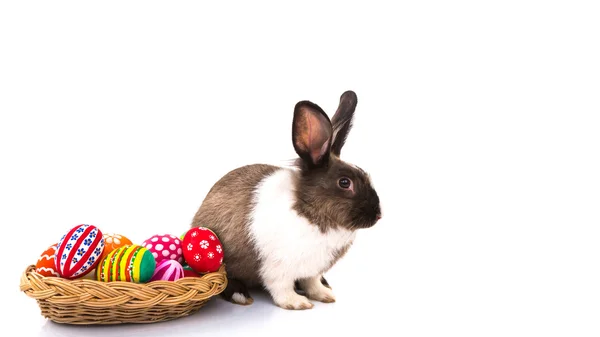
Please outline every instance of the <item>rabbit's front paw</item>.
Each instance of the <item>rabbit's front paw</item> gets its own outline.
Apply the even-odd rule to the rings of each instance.
[[[313,309],[314,304],[309,301],[305,296],[299,295],[292,291],[283,296],[275,298],[275,303],[280,307],[285,309],[294,310],[298,310]]]
[[[322,302],[326,303],[330,303],[335,302],[335,297],[331,289],[323,284],[320,276],[318,277],[304,279],[300,281],[300,285],[306,294],[308,298]]]

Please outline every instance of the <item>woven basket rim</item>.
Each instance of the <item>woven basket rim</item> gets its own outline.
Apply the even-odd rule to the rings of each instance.
[[[143,283],[120,281],[105,282],[84,277],[72,279],[41,275],[35,271],[35,265],[31,264],[26,267],[21,276],[19,289],[29,297],[35,299],[40,307],[43,316],[58,323],[81,324],[149,323],[168,320],[189,315],[195,312],[212,298],[224,291],[228,283],[225,263],[221,265],[218,271],[202,274],[198,277],[185,277],[172,281],[159,280]]]
[[[140,285],[157,284],[164,283],[162,284],[182,283],[186,283],[184,279],[193,279],[197,280],[200,279],[204,280],[208,278],[212,275],[219,274],[226,275],[226,265],[222,264],[219,269],[219,270],[212,272],[202,274],[198,277],[187,276],[174,281],[165,281],[159,280],[148,282],[142,283],[138,283],[123,281],[116,281],[106,282],[88,278],[86,276],[73,279],[69,279],[60,277],[50,277],[42,275],[36,272],[36,266],[33,264],[29,264],[22,273],[22,277],[21,279],[23,282],[23,278],[27,279],[32,276],[36,275],[35,276],[40,279],[52,279],[54,280],[59,279],[63,282],[71,283],[79,281],[94,282],[100,283],[105,285],[116,284],[135,284]]]

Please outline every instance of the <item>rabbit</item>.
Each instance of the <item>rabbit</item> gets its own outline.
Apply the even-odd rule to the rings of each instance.
[[[317,104],[307,100],[300,101],[294,106],[292,126],[292,144],[298,156],[290,166],[277,166],[269,164],[251,164],[234,169],[223,176],[211,187],[193,218],[191,227],[207,227],[217,235],[222,243],[228,283],[220,297],[235,304],[250,305],[254,301],[247,289],[257,287],[267,291],[275,305],[285,309],[312,309],[315,301],[327,303],[335,302],[335,297],[324,275],[350,249],[358,230],[374,226],[382,217],[379,197],[374,188],[369,174],[357,166],[340,160],[340,154],[352,125],[357,99],[355,92],[348,90],[341,95],[338,108],[331,120]]]

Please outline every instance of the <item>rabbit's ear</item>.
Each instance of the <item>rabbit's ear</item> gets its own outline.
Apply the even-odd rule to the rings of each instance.
[[[295,105],[292,130],[292,139],[294,148],[297,153],[310,168],[319,167],[326,165],[329,159],[333,131],[329,118],[323,110],[317,105],[309,101],[300,101]]]
[[[339,157],[352,125],[354,112],[357,104],[357,95],[352,91],[346,91],[341,95],[338,108],[332,119],[333,137],[333,141],[331,149],[332,153]]]

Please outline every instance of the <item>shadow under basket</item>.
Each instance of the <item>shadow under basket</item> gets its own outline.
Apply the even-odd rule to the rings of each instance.
[[[187,277],[172,281],[155,281],[141,284],[130,282],[102,282],[87,278],[80,278],[72,280],[55,277],[45,277],[35,272],[35,266],[30,264],[22,274],[20,282],[20,290],[30,297],[35,299],[40,307],[42,316],[52,321],[59,323],[82,325],[137,323],[152,323],[171,320],[187,316],[196,312],[202,307],[213,297],[224,291],[227,285],[227,281],[225,265],[222,265],[218,271],[201,275],[201,277]]]

